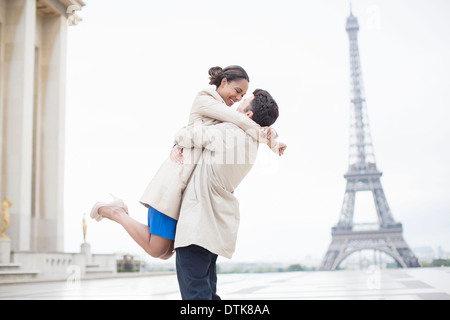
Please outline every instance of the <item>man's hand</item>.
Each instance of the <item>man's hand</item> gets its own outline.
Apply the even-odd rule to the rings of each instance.
[[[174,162],[180,165],[184,164],[183,163],[183,149],[181,148],[177,145],[175,145],[172,150],[170,154],[170,159]]]

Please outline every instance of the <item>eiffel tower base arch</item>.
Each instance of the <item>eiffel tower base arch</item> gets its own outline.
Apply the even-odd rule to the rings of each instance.
[[[322,262],[320,268],[322,270],[336,270],[342,261],[350,255],[355,252],[368,249],[377,250],[384,252],[393,258],[397,262],[398,266],[403,268],[414,267],[420,267],[418,260],[414,255],[403,237],[401,224],[396,226],[398,227],[393,228],[373,230],[356,231],[352,230],[345,230],[334,227],[332,230],[332,241]]]

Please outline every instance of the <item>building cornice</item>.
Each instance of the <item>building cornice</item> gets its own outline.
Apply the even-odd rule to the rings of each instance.
[[[48,17],[51,16],[64,15],[67,17],[69,26],[78,24],[82,19],[76,14],[87,4],[81,0],[36,0],[36,5],[37,11],[40,15]]]

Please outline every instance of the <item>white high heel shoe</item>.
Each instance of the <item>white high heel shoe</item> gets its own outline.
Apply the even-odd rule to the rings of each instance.
[[[99,202],[95,203],[91,211],[90,216],[91,218],[96,220],[97,221],[101,221],[104,217],[99,214],[98,211],[100,207],[109,206],[113,206],[122,207],[128,215],[128,208],[126,204],[120,199],[116,197],[110,193],[111,196],[114,200],[110,202]]]

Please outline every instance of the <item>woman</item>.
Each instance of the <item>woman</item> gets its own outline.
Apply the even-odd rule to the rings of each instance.
[[[116,199],[109,203],[96,203],[91,212],[91,217],[99,221],[104,217],[108,218],[121,224],[135,241],[148,253],[153,257],[167,259],[172,256],[176,225],[180,209],[182,194],[200,156],[194,149],[186,149],[182,151],[184,163],[180,160],[181,150],[175,145],[170,157],[164,162],[148,186],[141,198],[140,202],[148,208],[148,225],[137,222],[128,215],[128,209],[122,200]],[[196,124],[207,125],[213,125],[222,122],[232,122],[260,142],[265,142],[269,145],[273,144],[272,150],[281,155],[286,148],[284,144],[273,143],[271,138],[271,130],[266,130],[265,134],[261,134],[261,127],[243,114],[229,108],[235,103],[241,101],[248,89],[249,78],[245,70],[239,66],[230,66],[224,69],[220,67],[213,67],[209,71],[211,85],[215,85],[216,89],[207,89],[200,92],[194,101],[189,118],[189,126]]]

